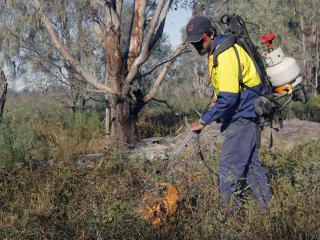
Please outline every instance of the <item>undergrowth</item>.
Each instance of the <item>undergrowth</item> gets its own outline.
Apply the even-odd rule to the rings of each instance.
[[[211,176],[203,166],[196,163],[194,169],[176,170],[181,173],[173,174],[174,178],[161,178],[156,182],[162,185],[174,184],[179,188],[181,209],[158,225],[153,225],[148,221],[144,221],[145,207],[142,203],[145,183],[153,180],[149,178],[151,169],[156,167],[156,163],[151,164],[151,168],[145,166],[144,160],[128,160],[110,156],[95,167],[81,167],[64,163],[44,167],[37,170],[26,168],[11,170],[4,168],[0,168],[0,192],[1,196],[0,239],[17,239],[318,239],[320,235],[319,221],[320,215],[319,205],[320,193],[319,189],[320,175],[319,143],[313,143],[300,147],[290,153],[278,153],[273,156],[270,152],[265,151],[262,156],[270,178],[273,191],[273,197],[269,213],[263,213],[249,192],[239,214],[229,215],[222,221],[220,217],[229,211],[221,208],[216,176]],[[190,156],[189,162],[198,161]],[[183,210],[181,206],[190,206],[187,210]],[[210,165],[214,165],[213,159],[209,159]]]
[[[39,102],[35,105],[13,104],[6,111],[0,125],[0,239],[320,239],[320,189],[320,145],[317,141],[297,147],[291,152],[263,150],[260,154],[269,176],[273,194],[269,212],[263,213],[249,191],[245,192],[245,198],[239,213],[229,215],[229,210],[221,207],[216,175],[218,170],[217,156],[205,156],[214,172],[210,173],[196,156],[184,154],[184,164],[170,170],[167,174],[158,178],[149,178],[160,162],[150,162],[144,159],[126,159],[122,156],[111,151],[112,145],[105,149],[102,119],[95,112],[82,112],[72,113],[51,102]],[[169,184],[176,186],[180,194],[177,212],[169,216],[162,216],[162,222],[156,225],[152,225],[152,219],[145,220],[147,206],[143,200],[149,183],[157,189],[155,197],[164,193],[165,186]],[[107,153],[107,157],[92,167],[75,165],[70,159],[74,156],[97,152]],[[175,134],[179,127],[168,117],[166,127],[151,125],[156,119],[145,117],[142,123],[152,127],[155,132],[145,132],[140,134],[155,136],[163,134]],[[166,116],[162,111],[151,109],[148,116]]]

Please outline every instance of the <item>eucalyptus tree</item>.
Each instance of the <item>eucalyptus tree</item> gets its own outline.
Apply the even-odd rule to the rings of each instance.
[[[60,0],[49,1],[37,0],[7,0],[5,4],[14,12],[14,18],[19,20],[10,23],[12,34],[23,40],[16,44],[28,42],[28,47],[32,46],[38,56],[46,56],[46,58],[40,58],[39,64],[57,64],[56,70],[60,75],[75,76],[84,84],[82,88],[89,91],[99,93],[104,96],[107,103],[106,119],[110,126],[110,135],[112,139],[123,142],[131,142],[135,134],[136,127],[135,123],[139,112],[156,94],[163,79],[171,65],[179,54],[185,49],[186,45],[182,44],[165,64],[158,63],[162,68],[154,79],[149,79],[152,83],[144,85],[149,87],[140,88],[138,83],[144,77],[145,73],[151,72],[146,67],[149,60],[157,58],[151,53],[158,47],[162,37],[167,13],[173,3],[173,0],[161,0],[157,1],[139,0],[130,1],[116,0],[72,0],[68,1]],[[17,55],[22,56],[24,52],[19,51]],[[18,29],[19,33],[12,31]],[[130,6],[132,10],[126,6]]]

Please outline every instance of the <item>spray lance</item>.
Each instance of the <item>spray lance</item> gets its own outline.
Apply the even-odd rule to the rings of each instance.
[[[187,144],[194,136],[198,135],[198,139],[199,137],[200,131],[198,132],[193,132],[189,133],[186,137],[181,143],[175,150],[172,154],[167,161],[164,162],[159,165],[156,171],[156,174],[159,175],[166,171],[169,165],[173,164],[176,158],[182,150]],[[212,172],[213,172],[210,168],[208,164],[205,162],[203,157],[199,145],[199,153],[201,158],[205,164],[208,169]],[[211,98],[209,102],[207,105],[206,105],[201,114],[202,115],[207,111],[211,103]]]

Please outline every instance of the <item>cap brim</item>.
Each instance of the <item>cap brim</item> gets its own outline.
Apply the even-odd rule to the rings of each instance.
[[[200,35],[195,35],[189,36],[186,38],[186,42],[193,43],[201,41],[202,37],[203,39],[203,34],[198,34]]]

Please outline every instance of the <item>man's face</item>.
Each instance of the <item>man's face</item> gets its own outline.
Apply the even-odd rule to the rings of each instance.
[[[211,46],[213,39],[210,35],[209,37],[205,32],[204,35],[202,39],[198,42],[192,43],[192,44],[200,55],[205,55],[205,54],[210,52],[211,48]]]

